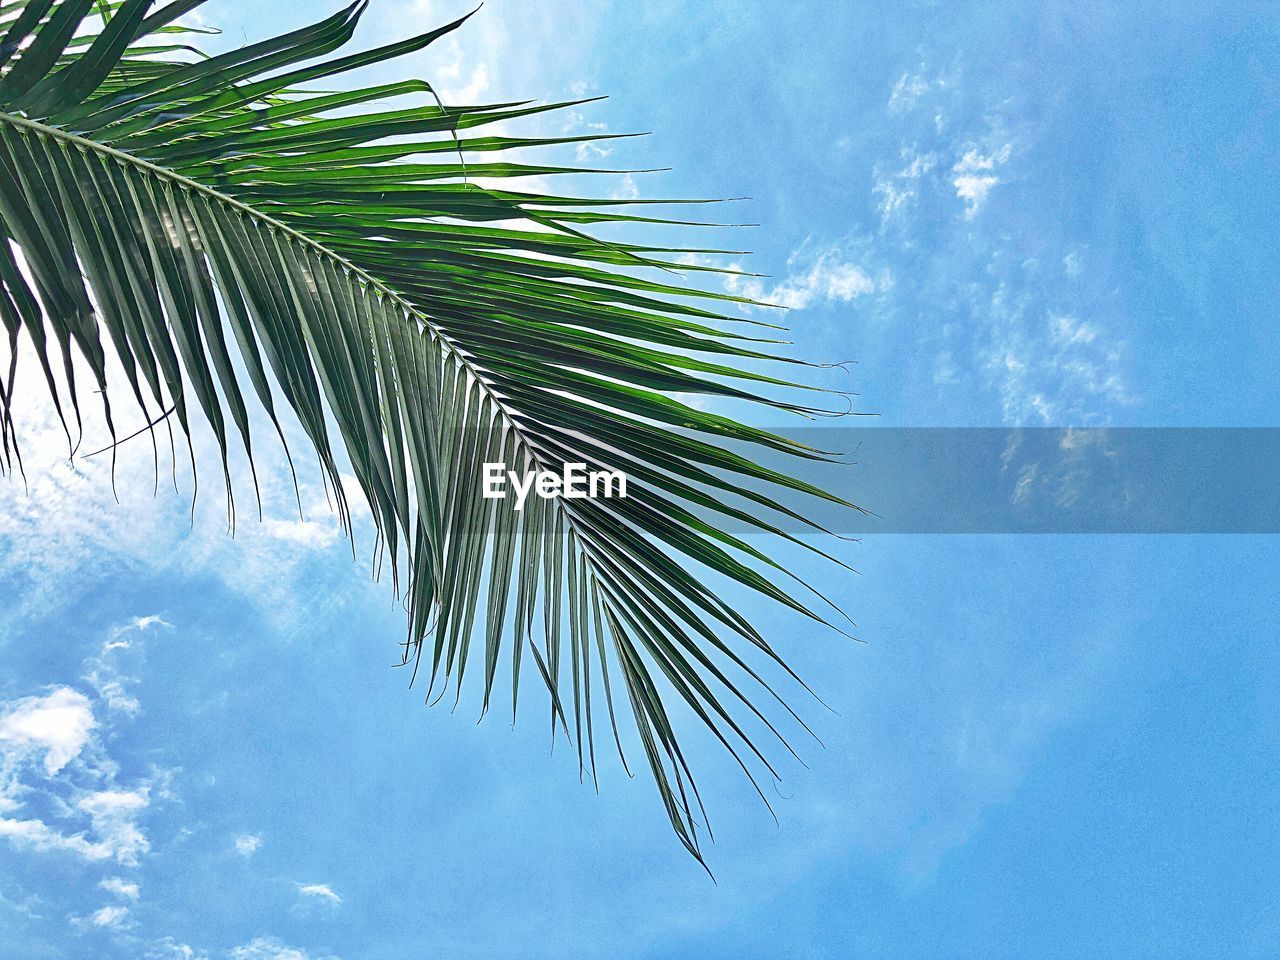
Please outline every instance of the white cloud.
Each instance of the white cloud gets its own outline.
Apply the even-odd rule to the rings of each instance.
[[[203,11],[197,9],[186,12],[175,22],[179,25],[202,30],[212,30],[216,28],[205,18]]]
[[[609,130],[607,123],[596,121],[588,121],[580,111],[570,111],[560,131],[564,136],[586,136],[607,134]],[[576,161],[586,164],[610,156],[614,149],[607,145],[610,141],[586,141],[575,145],[574,149]]]
[[[233,948],[230,952],[231,960],[339,960],[333,956],[322,957],[314,956],[304,950],[286,945],[275,937],[258,937],[247,944]]]
[[[974,219],[1003,179],[999,169],[1012,157],[1015,140],[1007,131],[1007,103],[983,109],[986,131],[976,136],[969,130],[967,139],[949,131],[949,117],[965,118],[973,115],[973,105],[965,99],[958,62],[935,73],[922,64],[918,70],[902,73],[889,99],[889,112],[903,128],[901,159],[891,165],[880,163],[873,167],[874,187],[883,231],[892,224],[905,229],[902,217],[916,201],[927,202],[927,198],[953,195],[963,203],[965,219]],[[925,223],[936,224],[944,213],[930,209]],[[915,110],[918,103],[927,97],[928,109]]]
[[[1020,470],[1011,501],[1016,504],[1023,503],[1029,498],[1036,479],[1038,464],[1029,464],[1023,466]]]
[[[1100,330],[1094,325],[1068,315],[1055,315],[1051,313],[1049,318],[1050,322],[1051,334],[1058,343],[1067,346],[1078,344],[1089,344],[1095,341],[1100,334]]]
[[[61,687],[46,696],[26,698],[10,703],[0,719],[0,747],[6,757],[30,751],[44,751],[43,765],[48,776],[54,776],[78,755],[88,741],[95,724],[91,704],[86,696],[68,687]]]
[[[903,73],[891,92],[888,104],[890,110],[896,113],[911,109],[930,88],[930,82],[925,79],[921,73]]]
[[[460,87],[446,86],[446,92],[448,96],[447,103],[466,105],[481,103],[481,96],[488,91],[490,84],[488,65],[481,61],[470,73],[469,78],[465,85]]]
[[[999,394],[1005,423],[1091,423],[1115,406],[1133,403],[1123,377],[1123,346],[1098,322],[1085,320],[1071,313],[1046,309],[1042,301],[1014,285],[1014,278],[1005,278],[988,299],[975,302],[974,310],[988,326],[989,343],[980,348],[979,362],[986,377]]]
[[[788,276],[770,288],[757,278],[732,275],[725,278],[724,287],[730,292],[761,302],[798,310],[825,303],[847,303],[863,296],[884,292],[892,287],[892,278],[886,269],[872,274],[868,269],[853,261],[837,246],[831,246],[814,253],[803,247],[788,259]],[[732,264],[730,268],[741,270],[740,265]]]
[[[627,173],[618,181],[617,185],[611,193],[611,198],[617,200],[629,200],[638,198],[640,194],[638,186],[632,174]]]
[[[140,711],[140,703],[127,689],[127,678],[107,675],[97,670],[92,670],[83,678],[92,685],[101,699],[105,701],[109,709],[116,710],[132,715]]]
[[[497,17],[472,18],[460,32],[455,32],[434,43],[415,59],[430,60],[429,79],[446,105],[470,105],[480,103],[492,84],[489,57],[501,65],[506,46],[505,34]],[[458,16],[454,9],[437,10],[431,0],[419,0],[407,6],[399,5],[409,23],[394,27],[401,38],[406,27],[418,32],[424,23],[439,25]],[[477,32],[486,35],[493,43],[478,46],[474,43]],[[393,7],[387,13],[394,18],[399,12]]]
[[[130,622],[129,626],[138,630],[145,631],[156,626],[171,628],[173,625],[158,615],[152,614],[140,617],[134,617]]]
[[[103,646],[104,653],[116,650],[126,650],[132,648],[132,640],[129,636],[131,631],[146,632],[155,627],[172,628],[171,624],[158,615],[152,614],[144,616],[131,618],[127,623],[112,630],[110,638]]]
[[[170,771],[156,770],[146,779],[129,784],[119,782],[119,765],[106,751],[104,736],[112,731],[100,721],[127,696],[113,660],[130,652],[112,645],[129,630],[147,630],[163,623],[157,617],[142,617],[110,632],[100,657],[86,659],[87,677],[97,689],[97,699],[66,686],[0,706],[0,814],[0,836],[16,849],[35,853],[66,852],[90,862],[112,861],[132,867],[151,847],[140,821],[151,806],[153,794],[167,800]],[[117,878],[102,879],[101,888],[132,900],[137,897],[137,885]]]
[[[111,789],[94,792],[82,798],[77,804],[78,809],[89,815],[93,830],[100,838],[100,843],[108,849],[112,858],[123,865],[136,865],[139,856],[149,851],[150,843],[138,825],[137,819],[150,803],[148,787],[128,791]]]
[[[115,927],[120,925],[128,915],[129,911],[127,907],[117,905],[103,906],[91,916],[91,921],[94,926],[101,927]]]
[[[98,888],[126,899],[138,900],[140,892],[139,885],[135,882],[130,882],[118,877],[109,877],[99,881]]]
[[[329,516],[322,520],[287,520],[265,517],[261,524],[262,530],[269,536],[277,540],[313,549],[327,548],[336,541],[339,535],[339,530],[336,520]]]
[[[15,583],[7,619],[0,623],[0,641],[13,626],[86,590],[102,579],[105,570],[131,569],[140,576],[213,574],[281,630],[313,618],[315,609],[295,603],[297,580],[314,572],[340,534],[317,470],[299,457],[300,498],[309,522],[298,524],[293,482],[280,448],[264,442],[255,450],[266,524],[259,524],[245,501],[252,502],[252,480],[243,457],[233,455],[231,470],[241,514],[234,539],[227,537],[224,503],[221,492],[201,492],[193,524],[190,508],[191,477],[180,452],[177,483],[184,494],[168,493],[169,451],[163,432],[159,435],[161,491],[155,496],[151,445],[144,436],[120,448],[114,476],[120,502],[113,498],[110,460],[106,457],[67,459],[67,444],[39,373],[39,365],[25,343],[15,392],[28,400],[15,411],[28,485],[0,481],[0,576]],[[147,611],[108,640],[104,653],[125,652],[167,624],[158,611]],[[216,471],[219,460],[210,434],[197,423],[193,442],[200,467]],[[109,443],[98,409],[86,405],[84,451]],[[283,427],[293,450],[304,450],[308,442],[295,422],[286,418]],[[127,409],[116,413],[121,431],[134,428],[141,415]],[[357,531],[363,544],[372,536],[366,513],[356,509]],[[113,686],[117,708],[128,711],[133,705]],[[342,578],[358,589],[361,577],[348,568]],[[344,603],[350,595],[334,590],[325,602]],[[7,366],[7,344],[0,341],[0,368]],[[320,575],[336,580],[338,568],[330,567]],[[111,365],[107,378],[122,379]],[[201,483],[201,491],[222,486]]]
[[[234,847],[237,853],[244,857],[251,857],[261,847],[263,840],[262,835],[242,834],[234,838]]]
[[[342,898],[327,885],[323,884],[298,884],[298,894],[303,897],[311,897],[334,906],[342,903]]]
[[[931,152],[919,153],[914,148],[902,147],[900,160],[903,165],[894,173],[884,174],[878,164],[873,173],[875,180],[873,193],[880,197],[879,207],[883,228],[895,217],[903,213],[917,196],[918,182],[933,170],[937,163],[937,155]]]
[[[1046,397],[1044,392],[1035,388],[1029,361],[1013,349],[1007,347],[1002,350],[998,348],[985,365],[1001,396],[1005,422],[1022,423],[1028,419],[1047,424],[1056,420],[1056,408]]]
[[[157,627],[168,629],[173,626],[157,614],[131,618],[127,623],[113,629],[102,647],[100,657],[85,660],[86,672],[82,678],[95,689],[99,700],[104,701],[109,709],[136,716],[142,706],[137,699],[128,688],[140,682],[140,678],[124,672],[121,661],[140,662],[144,645],[142,636]]]
[[[916,250],[926,242],[934,254],[902,277],[903,289],[882,302],[886,312],[946,316],[960,311],[957,320],[940,324],[939,338],[918,361],[930,366],[939,392],[992,391],[1004,423],[1106,422],[1117,405],[1133,403],[1123,376],[1124,343],[1114,331],[1125,319],[1115,313],[1113,293],[1102,263],[1089,262],[1089,278],[1084,277],[1088,245],[1055,236],[1049,244],[1024,222],[1014,231],[1005,223],[980,223],[980,215],[997,190],[1005,189],[1018,158],[1031,154],[1038,140],[1039,124],[1028,119],[1017,96],[998,102],[979,101],[962,85],[959,62],[942,71],[922,63],[917,69],[895,72],[890,115],[901,129],[896,151],[872,166],[872,197],[881,219],[878,239],[886,259]],[[1053,271],[1042,270],[1041,264],[1053,262]]]
[[[113,853],[107,844],[91,841],[82,833],[68,835],[61,833],[39,819],[22,820],[11,818],[0,818],[0,838],[6,838],[19,848],[40,852],[51,851],[68,851],[76,854],[87,860],[98,861],[109,859]]]
[[[999,179],[991,175],[984,175],[980,176],[968,174],[956,176],[953,182],[956,189],[957,197],[965,203],[965,214],[967,218],[973,218],[984,204],[992,188],[999,183]]]
[[[0,888],[0,912],[8,911],[30,920],[42,920],[41,914],[37,912],[36,907],[40,905],[40,900],[38,896],[20,890],[17,895],[21,898],[16,900],[6,895],[4,890]]]
[[[876,282],[857,264],[839,262],[831,258],[822,258],[804,275],[790,277],[770,293],[768,300],[793,309],[803,309],[815,302],[847,302],[865,294],[874,293],[877,288]]]
[[[943,351],[935,357],[934,380],[935,384],[942,385],[953,384],[959,382],[959,371],[951,351]]]
[[[957,162],[952,169],[954,175],[953,182],[958,198],[964,202],[966,219],[972,219],[984,205],[991,191],[1001,180],[992,172],[1008,160],[1012,151],[1012,144],[1006,143],[995,151],[985,154],[975,147],[969,149]]]
[[[930,114],[939,131],[945,122],[941,108],[935,105],[940,95],[944,95],[955,88],[960,78],[959,62],[953,62],[937,69],[931,69],[927,63],[921,63],[917,69],[903,72],[892,88],[887,105],[890,114],[908,114],[923,104],[928,107],[931,101],[935,104],[932,108],[920,112]]]
[[[194,948],[187,944],[179,942],[170,937],[165,937],[152,945],[147,955],[148,960],[208,960],[207,954]]]

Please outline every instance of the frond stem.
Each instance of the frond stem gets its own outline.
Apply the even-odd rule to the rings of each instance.
[[[415,319],[457,359],[483,388],[500,411],[520,446],[533,463],[543,466],[535,447],[524,434],[519,421],[482,370],[477,367],[452,337],[420,310],[384,282],[337,252],[252,206],[229,195],[176,172],[129,153],[49,125],[0,111],[0,121],[38,136],[51,137],[145,171],[150,174],[207,196],[260,222],[341,265],[376,291],[389,298],[407,315]],[[577,521],[571,510],[563,513],[576,530]]]

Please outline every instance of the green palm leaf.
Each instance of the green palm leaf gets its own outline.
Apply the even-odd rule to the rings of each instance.
[[[756,401],[803,414],[810,410],[774,395],[786,381],[762,372],[771,344],[723,311],[739,300],[672,283],[665,258],[682,251],[595,239],[581,230],[592,223],[650,221],[619,203],[478,186],[501,178],[567,173],[569,168],[507,161],[506,152],[573,141],[473,133],[478,128],[562,106],[521,103],[444,106],[419,79],[340,92],[308,92],[307,84],[421,49],[462,22],[374,50],[328,58],[350,39],[365,5],[361,2],[301,30],[212,57],[189,55],[179,18],[202,1],[19,0],[0,4],[0,237],[0,303],[12,359],[1,397],[4,465],[22,467],[12,415],[19,335],[28,337],[69,437],[80,428],[76,354],[91,371],[114,439],[115,411],[106,379],[110,352],[146,422],[170,413],[187,433],[195,417],[207,421],[222,453],[229,508],[234,511],[227,453],[238,443],[253,461],[250,406],[261,405],[281,435],[276,403],[283,399],[310,440],[349,533],[339,462],[349,462],[408,606],[406,662],[426,660],[432,683],[457,689],[475,659],[487,710],[509,645],[513,711],[526,652],[551,693],[552,725],[572,726],[581,764],[595,770],[593,715],[606,713],[620,750],[617,715],[627,703],[674,830],[699,860],[699,799],[673,726],[670,697],[696,715],[748,770],[772,770],[742,718],[775,730],[748,693],[775,695],[752,661],[786,667],[761,634],[711,584],[717,576],[821,621],[767,554],[725,529],[729,520],[780,538],[778,492],[836,498],[753,461],[743,446],[811,458],[823,455],[732,418],[688,406],[677,395]],[[560,472],[568,462],[627,472],[626,499],[513,501],[482,498],[479,467],[487,462]],[[412,93],[433,95],[428,105],[390,109],[379,102]]]

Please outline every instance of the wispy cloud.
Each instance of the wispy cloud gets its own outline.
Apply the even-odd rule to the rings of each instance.
[[[581,110],[570,110],[565,117],[560,133],[566,136],[584,136],[603,135],[609,132],[608,124],[602,121],[589,119]],[[579,163],[588,163],[608,157],[613,151],[609,141],[597,142],[593,140],[574,145],[575,157]]]
[[[323,520],[305,519],[283,519],[266,516],[261,523],[262,530],[269,536],[279,541],[317,550],[327,548],[335,542],[340,535],[337,523],[330,516]]]
[[[310,883],[312,884],[297,884],[298,895],[303,898],[309,898],[335,907],[342,902],[342,898],[330,887],[325,884]]]
[[[931,84],[919,73],[904,72],[894,86],[890,95],[888,103],[890,110],[894,112],[900,112],[911,109],[930,88]]]
[[[926,62],[922,62],[915,68],[903,72],[893,84],[886,104],[890,117],[912,115],[922,116],[939,135],[947,125],[954,92],[957,88],[962,76],[959,61],[953,61],[941,67],[932,67]]]
[[[165,937],[151,944],[147,956],[148,960],[208,960],[208,955],[186,943],[180,942],[171,937]]]
[[[136,617],[131,620],[129,625],[134,629],[144,631],[156,626],[165,627],[172,627],[172,624],[165,620],[159,615],[152,614],[140,617]]]
[[[893,286],[893,279],[887,268],[873,268],[856,261],[850,251],[838,243],[815,248],[811,245],[803,246],[788,258],[786,275],[779,281],[769,284],[760,278],[728,275],[723,283],[729,292],[764,303],[800,310],[824,304],[846,303],[862,297],[885,292]],[[732,264],[730,268],[740,270],[742,265]]]
[[[455,32],[434,43],[419,57],[429,63],[431,83],[447,105],[470,105],[480,103],[491,87],[490,60],[501,63],[507,39],[497,17],[473,17],[462,33]],[[442,24],[457,17],[456,11],[447,5],[427,0],[413,0],[390,10],[385,14],[402,36],[407,29],[420,30],[423,23]],[[488,42],[481,46],[476,45],[475,36],[482,32]],[[401,26],[400,19],[408,21]]]
[[[895,153],[872,166],[872,197],[881,220],[876,249],[894,268],[901,283],[882,300],[886,314],[938,318],[928,337],[929,352],[916,361],[931,373],[939,392],[994,399],[1001,419],[1006,423],[1106,422],[1112,411],[1134,402],[1125,383],[1124,342],[1112,326],[1115,298],[1101,266],[1091,262],[1088,278],[1084,270],[1085,244],[1077,240],[983,216],[1000,191],[1020,189],[1035,181],[1039,128],[1019,111],[1017,97],[989,100],[967,87],[959,60],[942,70],[925,63],[895,74],[885,117],[900,133]],[[898,259],[908,258],[912,269],[898,268]],[[926,262],[918,259],[920,250],[932,252]]]
[[[93,587],[106,569],[130,568],[142,575],[200,573],[214,576],[281,628],[313,614],[313,608],[294,604],[297,580],[313,572],[341,533],[317,471],[299,465],[300,498],[307,522],[299,522],[293,483],[281,450],[265,443],[258,452],[258,475],[266,523],[243,509],[234,540],[227,536],[225,502],[219,493],[202,495],[191,517],[191,475],[180,453],[176,482],[184,495],[162,489],[154,494],[155,467],[146,434],[120,448],[113,479],[120,503],[113,497],[112,466],[108,457],[67,459],[66,439],[51,406],[35,360],[27,346],[15,392],[31,399],[16,412],[28,484],[0,482],[0,577],[13,583],[13,601],[0,635]],[[140,638],[166,626],[160,611],[148,611],[107,642],[112,650],[126,650]],[[109,442],[98,410],[91,404],[85,408],[86,450]],[[233,456],[231,472],[239,503],[252,496],[253,482],[243,456]],[[208,467],[220,461],[210,435],[196,428],[194,442],[197,463]],[[294,449],[305,449],[306,441],[296,423],[285,418],[284,431]],[[162,484],[168,479],[170,452],[161,431],[159,465]],[[355,519],[359,538],[373,537],[359,510]],[[7,366],[7,343],[0,342],[0,365]],[[335,591],[329,602],[342,602],[343,595]],[[132,423],[129,410],[116,415]],[[109,368],[108,377],[124,375]]]
[[[888,101],[888,108],[891,113],[902,113],[914,110],[933,93],[944,90],[954,82],[954,70],[932,71],[927,64],[922,63],[917,69],[903,72],[892,88]]]
[[[140,666],[144,653],[144,635],[159,628],[171,628],[170,624],[158,615],[152,614],[133,618],[127,623],[112,630],[99,655],[86,659],[83,679],[91,685],[109,709],[132,715],[139,713],[140,703],[129,689],[141,681],[134,672],[126,672],[126,662],[130,665],[127,670],[135,670]]]
[[[69,820],[88,817],[90,828],[72,833],[63,832],[37,818],[0,817],[0,838],[6,838],[18,848],[34,852],[69,852],[91,862],[113,860],[124,866],[136,865],[139,857],[150,849],[149,841],[138,825],[137,818],[150,805],[146,787],[136,791],[95,791],[79,798],[67,816]]]
[[[617,200],[630,200],[638,198],[640,194],[639,186],[631,173],[626,173],[621,178],[610,194],[611,198]]]
[[[128,916],[130,910],[126,907],[117,905],[109,905],[101,908],[91,915],[90,920],[93,926],[100,927],[120,927]]]
[[[989,338],[975,355],[985,376],[999,394],[1004,422],[1052,424],[1098,422],[1106,413],[1135,403],[1124,377],[1123,342],[1117,340],[1099,323],[1052,307],[1034,292],[1034,285],[1020,289],[1017,280],[1034,280],[1035,264],[1018,267],[1018,276],[1005,278],[988,297],[975,302],[974,313]]]
[[[905,213],[916,199],[919,183],[938,163],[937,155],[931,152],[921,153],[910,147],[903,146],[899,162],[891,172],[885,172],[878,165],[873,172],[875,183],[873,191],[878,197],[882,228],[886,226],[895,218]]]
[[[115,732],[102,721],[118,710],[122,689],[116,681],[95,684],[96,697],[67,685],[0,705],[0,836],[15,848],[33,854],[62,853],[93,863],[113,862],[132,867],[150,850],[150,842],[140,822],[151,806],[154,792],[167,799],[167,773],[156,770],[151,777],[122,783],[119,764],[108,754],[103,735]],[[106,649],[123,634],[119,628],[110,632],[101,656],[86,660],[87,677],[102,679],[103,659],[118,656],[120,648]],[[103,889],[130,898],[136,897],[137,886],[117,878],[103,878]],[[125,629],[144,630],[156,622],[139,625],[143,618]],[[137,710],[124,710],[125,717]]]
[[[112,850],[107,844],[90,840],[82,833],[69,835],[61,833],[40,819],[0,818],[0,837],[8,840],[18,848],[36,852],[63,851],[73,853],[87,860],[98,861],[109,859],[112,855]]]
[[[948,117],[970,117],[973,107],[965,102],[962,74],[957,62],[945,69],[933,73],[925,63],[914,71],[904,72],[895,84],[887,105],[890,117],[910,132],[910,139],[902,145],[897,162],[876,165],[873,172],[883,230],[907,212],[916,201],[944,189],[961,202],[963,219],[973,220],[1002,180],[1001,168],[1010,161],[1016,149],[1014,140],[1005,132],[1000,110],[981,113],[984,130],[952,129],[959,121],[948,122]],[[935,212],[946,215],[941,207]]]
[[[117,862],[128,865],[136,864],[139,856],[150,850],[150,843],[138,824],[138,817],[150,804],[150,790],[147,785],[131,790],[111,789],[95,791],[80,798],[76,804],[76,808],[89,816],[93,831],[100,839],[99,843]]]
[[[972,219],[984,206],[991,191],[1000,181],[995,170],[1008,161],[1013,149],[1011,143],[1006,143],[992,152],[986,154],[976,147],[969,148],[952,168],[953,177],[952,181],[958,198],[965,204],[965,218]]]
[[[108,877],[100,881],[98,885],[100,889],[126,899],[137,900],[140,894],[140,886],[135,882],[127,881],[119,877]]]
[[[248,943],[234,948],[230,952],[231,960],[338,960],[337,956],[329,955],[322,957],[310,953],[305,950],[287,945],[275,937],[258,937]]]
[[[241,834],[234,838],[233,844],[236,851],[240,856],[248,858],[254,855],[259,849],[264,841],[261,835]]]

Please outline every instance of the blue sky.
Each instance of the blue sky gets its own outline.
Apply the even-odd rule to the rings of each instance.
[[[600,796],[582,784],[563,742],[552,752],[542,709],[475,724],[476,709],[426,709],[394,663],[403,622],[389,594],[340,541],[312,477],[306,525],[291,517],[283,475],[267,482],[268,521],[225,538],[220,504],[206,497],[192,526],[182,497],[150,498],[149,456],[121,468],[139,481],[114,505],[99,465],[64,463],[34,423],[29,490],[0,487],[0,958],[385,959],[432,954],[457,958],[1268,957],[1280,954],[1280,709],[1275,592],[1280,552],[1274,537],[872,537],[840,549],[862,576],[812,571],[853,613],[866,644],[854,646],[745,598],[742,602],[833,710],[807,709],[821,740],[783,771],[775,824],[725,758],[695,736],[690,743],[718,837],[707,853],[716,884],[674,842],[651,784],[604,763]],[[653,131],[587,161],[673,171],[610,185],[621,193],[751,197],[734,215],[762,225],[733,237],[755,252],[741,263],[770,276],[743,289],[787,303],[798,349],[811,359],[860,361],[839,383],[888,426],[1275,425],[1277,181],[1280,170],[1280,18],[1264,5],[1099,10],[1096,5],[605,3],[527,4],[490,0],[460,34],[370,80],[413,71],[438,82],[448,100],[612,96],[524,130]],[[336,7],[217,0],[200,11],[232,44],[284,29]],[[451,19],[468,5],[374,0],[356,40],[370,45]]]

